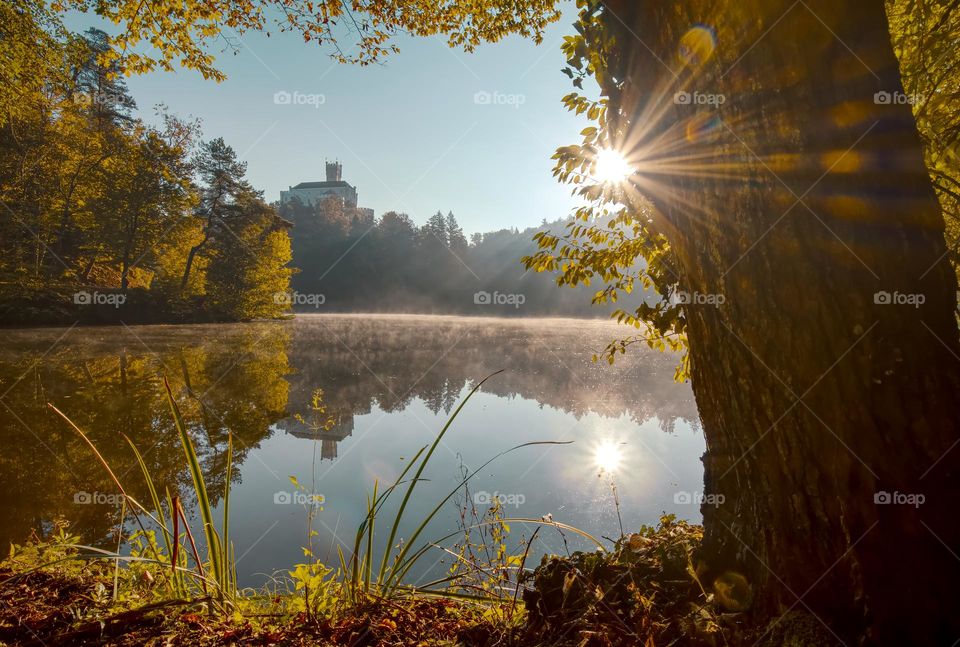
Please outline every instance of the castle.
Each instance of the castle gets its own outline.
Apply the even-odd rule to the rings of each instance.
[[[358,195],[357,188],[342,180],[342,164],[334,160],[334,162],[326,162],[326,181],[302,182],[296,186],[292,186],[286,191],[281,191],[280,198],[281,205],[288,203],[295,198],[305,205],[314,206],[330,198],[338,198],[344,207],[356,209],[373,218],[373,209],[358,208]]]

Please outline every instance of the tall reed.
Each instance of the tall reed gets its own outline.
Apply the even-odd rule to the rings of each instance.
[[[160,497],[153,475],[135,444],[124,435],[141,470],[150,498],[152,510],[130,495],[112,468],[88,436],[61,411],[51,403],[47,406],[65,420],[90,448],[124,498],[125,508],[129,510],[143,535],[147,536],[149,522],[159,530],[163,540],[163,552],[146,541],[153,558],[133,558],[87,546],[76,546],[85,552],[80,556],[101,557],[108,555],[119,561],[134,561],[152,563],[169,569],[166,585],[169,595],[177,598],[208,597],[219,610],[225,611],[233,607],[237,597],[237,585],[234,548],[229,540],[229,516],[233,453],[232,436],[228,437],[225,485],[223,495],[223,515],[221,529],[217,529],[214,522],[214,513],[199,459],[168,381],[164,379],[165,393],[190,473],[205,540],[205,556],[202,557],[179,498],[166,489],[164,501]],[[188,553],[193,559],[193,566],[189,567]]]

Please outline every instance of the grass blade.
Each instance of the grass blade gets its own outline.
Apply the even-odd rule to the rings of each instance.
[[[369,593],[372,573],[373,545],[373,541],[375,529],[375,523],[376,513],[375,506],[378,496],[378,481],[375,480],[373,495],[368,500],[368,516],[370,520],[367,532],[367,539],[366,554],[364,560],[364,566],[365,590]]]
[[[223,522],[222,529],[224,550],[230,551],[229,534],[229,523],[230,495],[232,475],[233,446],[232,439],[232,433],[228,433],[227,455],[223,507]],[[233,591],[234,587],[231,583],[231,569],[229,555],[226,555],[223,561],[223,576],[222,580],[225,584],[228,591]]]
[[[466,477],[441,500],[427,516],[423,518],[408,542],[398,555],[396,561],[396,567],[392,571],[385,585],[389,589],[399,584],[412,565],[423,553],[419,551],[412,557],[408,559],[409,564],[403,565],[404,559],[407,553],[429,523],[449,500],[477,474],[481,473],[483,469],[501,457],[516,450],[530,446],[547,445],[560,445],[571,444],[573,441],[534,441],[517,445],[497,454],[488,460]]]
[[[174,557],[174,552],[173,541],[175,541],[171,536],[157,491],[148,467],[139,451],[131,439],[124,434],[122,434],[124,438],[130,446],[142,471],[152,502],[156,511],[156,516],[164,541],[166,552],[173,563]],[[171,585],[176,589],[175,582],[171,580]]]
[[[164,384],[168,400],[174,420],[188,463],[197,497],[207,542],[208,553],[214,575],[219,582],[221,594],[223,594],[223,577],[222,552],[219,539],[213,522],[212,511],[204,479],[199,461],[178,406],[175,401],[168,381],[164,377]]]
[[[502,370],[489,375],[475,385],[464,399],[457,407],[447,421],[429,448],[427,453],[420,462],[418,469],[406,492],[399,509],[395,516],[379,572],[378,582],[382,582],[386,566],[389,560],[389,554],[392,549],[393,543],[396,538],[396,534],[407,505],[418,482],[426,466],[440,442],[449,429],[459,413],[470,399],[481,387],[485,382],[502,371]]]

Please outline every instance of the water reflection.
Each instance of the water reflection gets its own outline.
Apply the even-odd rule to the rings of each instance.
[[[578,445],[508,457],[477,478],[476,488],[523,495],[525,517],[550,512],[581,524],[606,525],[606,484],[595,484],[597,469],[618,478],[628,523],[647,522],[672,504],[672,491],[695,488],[701,477],[696,411],[689,388],[671,382],[676,357],[642,352],[612,366],[590,363],[590,355],[621,331],[604,323],[566,320],[512,321],[431,317],[313,316],[290,322],[215,326],[60,329],[8,331],[0,359],[0,496],[5,514],[0,522],[0,541],[21,541],[35,529],[45,530],[59,517],[71,520],[73,530],[91,543],[107,536],[118,521],[116,508],[78,500],[78,494],[113,493],[110,482],[82,442],[45,405],[53,402],[88,433],[138,499],[148,497],[124,434],[139,447],[158,487],[190,492],[190,482],[161,385],[167,377],[189,424],[213,499],[222,493],[228,430],[234,433],[235,456],[232,536],[241,553],[253,546],[239,570],[244,574],[267,572],[295,563],[306,533],[303,509],[275,504],[277,492],[291,489],[287,476],[318,485],[327,502],[317,524],[333,551],[363,515],[363,498],[375,480],[390,481],[420,446],[430,440],[462,397],[482,377],[504,368],[463,412],[454,435],[430,470],[440,492],[458,476],[461,465],[474,466],[509,446],[532,440],[576,440]],[[322,391],[322,412],[313,406],[316,390]]]
[[[90,436],[138,500],[147,501],[149,496],[124,435],[138,446],[158,487],[175,491],[189,487],[189,476],[183,469],[183,456],[161,382],[165,375],[181,403],[197,447],[211,493],[223,492],[228,429],[235,435],[235,462],[243,465],[247,456],[270,432],[270,426],[285,417],[290,384],[284,379],[290,372],[287,353],[291,335],[285,327],[268,325],[217,329],[72,329],[58,342],[64,330],[8,331],[0,362],[0,441],[3,447],[0,469],[0,495],[5,513],[0,524],[0,541],[22,541],[34,529],[46,529],[59,516],[70,520],[75,531],[90,542],[107,535],[116,518],[116,512],[95,503],[95,494],[115,492],[101,465],[93,460],[89,449],[46,405],[52,402]]]
[[[607,440],[600,443],[594,451],[594,462],[600,471],[609,475],[614,475],[619,467],[623,458],[621,445],[612,441]]]
[[[385,327],[382,318],[363,316],[300,318],[293,330],[292,357],[298,371],[291,378],[291,410],[304,410],[315,387],[323,388],[328,409],[338,415],[335,429],[319,436],[325,443],[325,458],[336,458],[336,444],[353,434],[355,415],[369,414],[373,406],[387,412],[401,411],[418,398],[435,414],[451,412],[465,387],[498,370],[505,371],[484,386],[484,391],[509,399],[523,397],[579,417],[591,412],[609,416],[627,415],[638,424],[655,418],[663,431],[672,432],[678,421],[696,425],[696,411],[690,391],[671,382],[677,357],[658,353],[642,354],[642,365],[632,357],[612,366],[590,363],[590,354],[623,330],[600,322],[564,320],[511,321],[450,318],[390,317]],[[292,419],[282,422],[279,428],[298,437],[315,437],[301,422]]]

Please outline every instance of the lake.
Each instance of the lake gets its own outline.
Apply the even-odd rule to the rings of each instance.
[[[140,470],[123,434],[138,447],[160,488],[179,489],[187,503],[193,501],[190,478],[162,386],[166,377],[185,416],[203,465],[211,495],[219,504],[224,486],[228,436],[235,442],[230,526],[242,585],[263,585],[266,576],[304,561],[302,548],[311,540],[316,556],[335,566],[338,544],[348,555],[374,483],[391,484],[419,448],[433,441],[455,407],[481,379],[499,370],[463,408],[428,465],[399,534],[409,533],[460,479],[497,454],[523,443],[549,441],[570,443],[524,447],[504,455],[471,477],[468,496],[448,501],[423,536],[436,539],[456,529],[462,512],[473,501],[480,514],[498,497],[507,517],[541,518],[544,514],[600,537],[618,537],[620,520],[628,533],[668,512],[698,522],[704,445],[691,389],[672,380],[679,356],[635,347],[611,366],[590,356],[632,329],[599,320],[511,319],[389,315],[302,315],[291,321],[224,325],[7,329],[0,357],[0,462],[0,540],[22,542],[34,529],[49,530],[57,520],[69,520],[71,530],[88,543],[115,547],[119,510],[109,478],[80,437],[45,405],[52,402],[90,436],[133,496],[148,501]],[[538,533],[531,555],[589,547],[576,536],[549,527]],[[448,568],[450,560],[438,549],[410,577],[418,582]],[[307,493],[324,497],[311,523],[318,534],[308,541]],[[533,524],[514,523],[510,538],[514,544],[532,535]],[[323,410],[311,407],[316,392]]]

